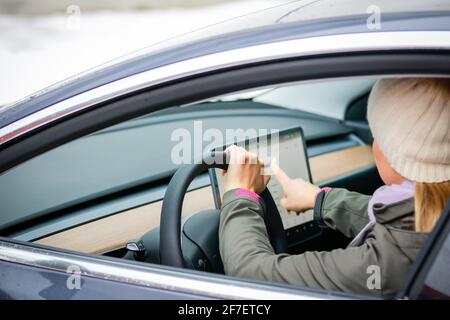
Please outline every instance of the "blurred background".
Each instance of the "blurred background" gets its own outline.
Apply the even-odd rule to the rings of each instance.
[[[0,106],[8,104],[64,79],[123,55],[187,32],[239,16],[285,3],[290,0],[129,0],[125,1],[105,0],[0,0]]]

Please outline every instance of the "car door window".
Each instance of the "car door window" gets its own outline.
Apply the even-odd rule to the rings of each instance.
[[[176,142],[173,138],[173,133],[183,129],[192,136],[192,149],[198,142],[205,148],[208,141],[199,141],[195,136],[199,123],[203,134],[211,129],[225,133],[226,129],[282,129],[301,125],[305,133],[313,181],[318,184],[326,183],[343,176],[373,167],[373,159],[370,147],[366,145],[348,128],[334,119],[322,115],[335,108],[342,114],[348,103],[370,88],[373,79],[351,79],[302,84],[294,83],[229,95],[181,107],[172,107],[113,126],[66,144],[36,157],[0,175],[0,200],[4,212],[0,219],[0,229],[6,230],[9,226],[29,220],[38,222],[29,224],[27,230],[11,233],[17,239],[89,253],[104,253],[123,247],[128,240],[139,237],[146,231],[158,227],[164,189],[170,177],[180,164],[172,162],[172,151]],[[186,198],[184,211],[185,215],[214,207],[212,192],[207,175],[198,180]]]

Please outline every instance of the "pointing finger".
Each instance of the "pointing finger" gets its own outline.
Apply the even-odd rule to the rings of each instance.
[[[274,157],[271,162],[271,167],[272,171],[276,178],[283,188],[284,189],[288,182],[290,182],[291,179],[286,174],[279,166],[276,159]]]

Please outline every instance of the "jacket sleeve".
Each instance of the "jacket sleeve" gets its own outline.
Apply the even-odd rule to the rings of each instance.
[[[330,290],[353,292],[363,292],[374,293],[368,291],[366,283],[368,266],[377,260],[376,254],[377,250],[372,250],[372,241],[366,241],[362,246],[334,250],[330,252],[306,252],[299,255],[275,254],[270,243],[262,215],[263,211],[261,205],[257,200],[247,197],[238,197],[235,190],[231,190],[224,194],[219,230],[220,251],[226,274],[238,277],[272,281]]]
[[[370,221],[368,214],[368,204],[371,197],[369,196],[339,188],[334,188],[325,193],[322,203],[318,204],[316,200],[316,206],[315,210],[320,207],[318,214],[314,216],[316,220],[318,218],[331,229],[339,231],[348,237],[353,239]]]

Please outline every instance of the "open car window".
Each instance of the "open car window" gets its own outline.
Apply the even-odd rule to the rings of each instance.
[[[148,231],[159,227],[162,199],[169,179],[182,162],[173,159],[182,138],[188,136],[193,141],[189,154],[182,154],[183,161],[193,161],[197,150],[204,150],[211,143],[201,138],[209,130],[218,130],[226,137],[226,130],[231,129],[246,137],[258,134],[253,129],[283,129],[300,125],[304,131],[313,181],[317,184],[328,184],[334,181],[365,193],[370,193],[380,182],[375,178],[371,184],[363,181],[377,176],[369,143],[358,137],[354,130],[336,119],[329,111],[336,107],[342,115],[348,105],[369,91],[374,79],[361,78],[307,83],[292,83],[231,94],[179,107],[172,107],[122,123],[68,143],[34,158],[0,175],[0,199],[4,212],[0,218],[0,233],[13,238],[86,253],[121,255],[128,240],[138,238]],[[185,199],[183,213],[184,217],[214,207],[213,193],[210,186],[210,177],[206,174],[199,177],[193,182]],[[350,177],[357,173],[356,179]],[[200,145],[194,144],[200,140]]]
[[[272,129],[279,129],[301,125],[308,141],[339,137],[334,146],[310,143],[309,155],[313,156],[351,146],[358,146],[358,140],[349,136],[350,130],[339,123],[320,116],[312,117],[312,109],[305,113],[300,110],[302,105],[299,101],[305,101],[305,110],[316,104],[317,113],[326,113],[327,104],[322,96],[329,96],[329,101],[334,101],[339,91],[342,98],[336,102],[342,104],[341,109],[345,109],[345,104],[367,91],[373,80],[341,80],[314,84],[318,90],[310,90],[311,84],[290,85],[274,88],[268,92],[253,99],[242,99],[235,95],[211,102],[192,105],[181,108],[174,107],[123,123],[69,143],[34,158],[0,175],[0,200],[4,212],[0,218],[0,229],[5,229],[15,224],[69,208],[144,184],[169,177],[179,164],[172,161],[172,150],[178,139],[173,133],[182,130],[187,130],[192,137],[196,134],[195,130],[206,131],[213,128],[224,132],[227,128],[236,129],[241,128],[246,130],[250,127]],[[344,95],[341,91],[343,85],[348,88]],[[298,98],[293,97],[296,91],[300,92]],[[320,177],[318,182],[323,181],[327,177]],[[302,90],[302,86],[307,86],[308,90]],[[310,98],[305,97],[310,92]]]

